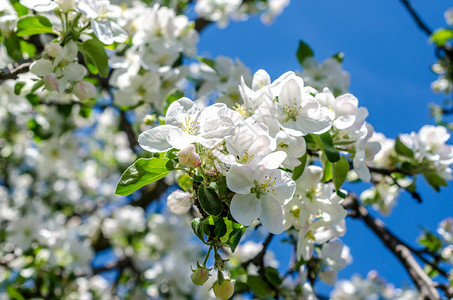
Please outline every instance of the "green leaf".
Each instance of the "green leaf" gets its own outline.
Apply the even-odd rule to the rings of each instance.
[[[201,184],[198,189],[198,199],[201,205],[201,206],[205,212],[211,215],[217,216],[221,214],[223,210],[222,202],[221,201],[218,195],[215,190],[209,187],[207,187],[203,184]]]
[[[296,54],[299,62],[302,66],[304,60],[309,57],[312,57],[314,54],[313,50],[307,44],[301,40],[299,42],[299,46]]]
[[[78,45],[79,50],[83,55],[86,61],[96,66],[99,73],[102,77],[107,77],[109,72],[108,57],[103,44],[98,40],[93,38],[82,43]]]
[[[20,92],[22,89],[26,84],[25,82],[17,81],[14,87],[14,92],[16,95],[20,95]]]
[[[11,299],[20,300],[25,300],[25,299],[17,289],[11,285],[7,285],[7,287],[6,289],[8,294]]]
[[[303,173],[306,165],[307,159],[307,153],[306,153],[298,160],[302,163],[300,165],[295,168],[294,167],[292,178],[293,180],[297,180]]]
[[[215,227],[214,232],[215,236],[220,238],[224,236],[227,232],[227,226],[223,220],[224,219],[220,219],[215,225]]]
[[[193,180],[191,176],[187,174],[184,174],[178,178],[177,182],[179,186],[182,190],[187,192],[188,191],[193,187]]]
[[[399,137],[398,137],[395,142],[395,144],[394,148],[396,152],[397,153],[404,156],[411,158],[415,156],[414,155],[413,151],[409,148],[403,143],[401,141]]]
[[[197,59],[202,62],[209,66],[210,67],[214,70],[215,70],[215,62],[214,60],[202,57],[198,57]]]
[[[281,284],[282,282],[278,271],[274,268],[270,267],[266,267],[265,271],[265,275],[266,279],[275,287],[278,288]]]
[[[20,4],[19,0],[10,0],[11,5],[12,5],[17,13],[18,17],[21,17],[27,14],[28,14],[28,8]]]
[[[326,156],[323,153],[320,158],[323,168],[323,176],[321,180],[323,182],[327,182],[331,180],[333,176],[332,163],[330,163]]]
[[[440,186],[444,186],[444,187],[448,185],[445,179],[439,176],[436,171],[426,171],[428,172],[424,172],[423,175],[426,180],[430,186],[438,192],[440,191]]]
[[[339,52],[335,54],[331,57],[336,60],[340,63],[342,63],[344,58],[344,54],[343,52]]]
[[[333,168],[333,182],[335,186],[337,193],[338,193],[342,185],[346,179],[349,169],[349,164],[348,160],[344,157],[340,157],[342,158],[337,162],[332,164]]]
[[[229,237],[229,240],[225,243],[229,246],[233,253],[234,253],[235,250],[240,241],[242,236],[245,231],[245,227],[240,224],[233,222],[233,224],[236,224],[242,226],[241,228],[235,228],[232,232]]]
[[[442,249],[442,243],[440,239],[435,236],[435,235],[428,231],[424,231],[426,232],[419,238],[418,242],[426,247],[429,251],[434,252],[436,253]]]
[[[191,225],[192,229],[198,238],[204,243],[205,243],[205,240],[203,232],[203,226],[204,220],[201,218],[196,218],[192,220]]]
[[[142,187],[148,184],[156,181],[166,176],[170,171],[166,167],[166,165],[169,160],[165,158],[149,158],[151,159],[140,158],[132,165],[126,169],[117,185],[115,193],[119,195],[125,196],[130,194]]]
[[[9,36],[4,36],[3,40],[7,53],[12,59],[16,61],[24,59],[23,58],[23,57],[20,46],[20,39],[15,35],[7,35]]]
[[[30,57],[34,57],[36,54],[36,46],[23,40],[20,40],[20,48],[22,52],[27,54],[29,58]]]
[[[247,284],[253,292],[254,294],[260,298],[264,298],[268,296],[271,292],[269,287],[268,285],[261,277],[257,276],[248,275],[247,280]]]
[[[340,156],[338,151],[334,146],[333,141],[331,137],[329,132],[327,132],[320,135],[313,135],[314,140],[321,149],[326,156],[329,161],[333,163],[334,163],[340,160]]]
[[[429,40],[434,43],[439,47],[440,47],[444,46],[447,41],[453,38],[453,30],[451,29],[441,28],[437,30],[431,35]]]
[[[46,17],[38,15],[27,15],[20,18],[17,23],[17,30],[16,34],[20,37],[25,36],[30,36],[43,33],[54,33],[52,28],[52,24]]]

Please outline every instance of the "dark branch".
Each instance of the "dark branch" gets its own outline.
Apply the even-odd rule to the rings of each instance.
[[[426,35],[430,36],[432,33],[432,31],[421,18],[411,5],[408,0],[399,0],[405,7],[406,9],[414,20],[421,31],[422,30]]]
[[[6,67],[0,70],[0,83],[1,83],[6,80],[11,79],[17,79],[18,75],[24,73],[28,72],[31,64],[33,63],[33,59],[22,60],[24,61],[15,62],[10,64]]]
[[[433,281],[431,279],[423,270],[411,253],[411,251],[404,242],[403,242],[386,228],[383,222],[370,216],[366,208],[358,203],[357,199],[353,194],[345,202],[345,206],[356,211],[357,215],[356,217],[364,221],[364,222],[379,238],[384,244],[396,257],[403,265],[419,291],[421,295],[421,299],[428,299],[435,300],[440,299],[440,296]]]

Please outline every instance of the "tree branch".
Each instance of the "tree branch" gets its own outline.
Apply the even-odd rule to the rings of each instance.
[[[6,67],[0,70],[0,83],[1,83],[6,80],[11,79],[17,79],[18,75],[24,73],[28,72],[31,64],[33,63],[33,59],[26,59],[28,60],[23,60],[18,62],[14,62],[10,64]]]
[[[366,208],[358,203],[357,199],[353,194],[345,203],[346,207],[350,209],[354,209],[357,213],[356,217],[362,220],[379,238],[384,244],[396,257],[404,266],[412,280],[415,284],[421,295],[421,299],[427,299],[434,300],[441,299],[435,284],[427,274],[423,270],[413,256],[409,247],[386,228],[383,222],[370,216]]]
[[[422,30],[426,35],[430,36],[432,33],[432,31],[421,18],[411,5],[408,0],[399,0],[404,6],[413,19],[416,23],[420,30]]]

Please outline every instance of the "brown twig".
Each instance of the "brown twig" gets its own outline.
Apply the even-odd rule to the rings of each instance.
[[[1,83],[6,80],[11,79],[17,79],[18,75],[24,73],[28,72],[30,67],[34,60],[30,59],[26,59],[21,61],[12,63],[8,65],[8,66],[0,70],[0,83]]]

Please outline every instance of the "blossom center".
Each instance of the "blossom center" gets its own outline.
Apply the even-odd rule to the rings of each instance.
[[[192,120],[190,116],[188,116],[184,118],[184,122],[181,122],[181,125],[178,127],[182,130],[188,133],[188,134],[195,135],[199,128],[199,122],[194,122],[196,121]]]
[[[300,111],[302,107],[302,105],[298,104],[295,98],[294,99],[292,104],[290,100],[290,104],[292,105],[285,105],[283,108],[284,113],[288,116],[286,118],[283,122],[285,123],[289,121],[289,120],[296,121],[298,116],[300,115]]]
[[[265,175],[264,180],[262,183],[258,183],[258,181],[254,180],[254,184],[255,186],[250,189],[251,194],[256,194],[256,198],[260,199],[261,195],[267,195],[270,193],[276,195],[273,187],[277,180],[275,177],[266,176]]]

